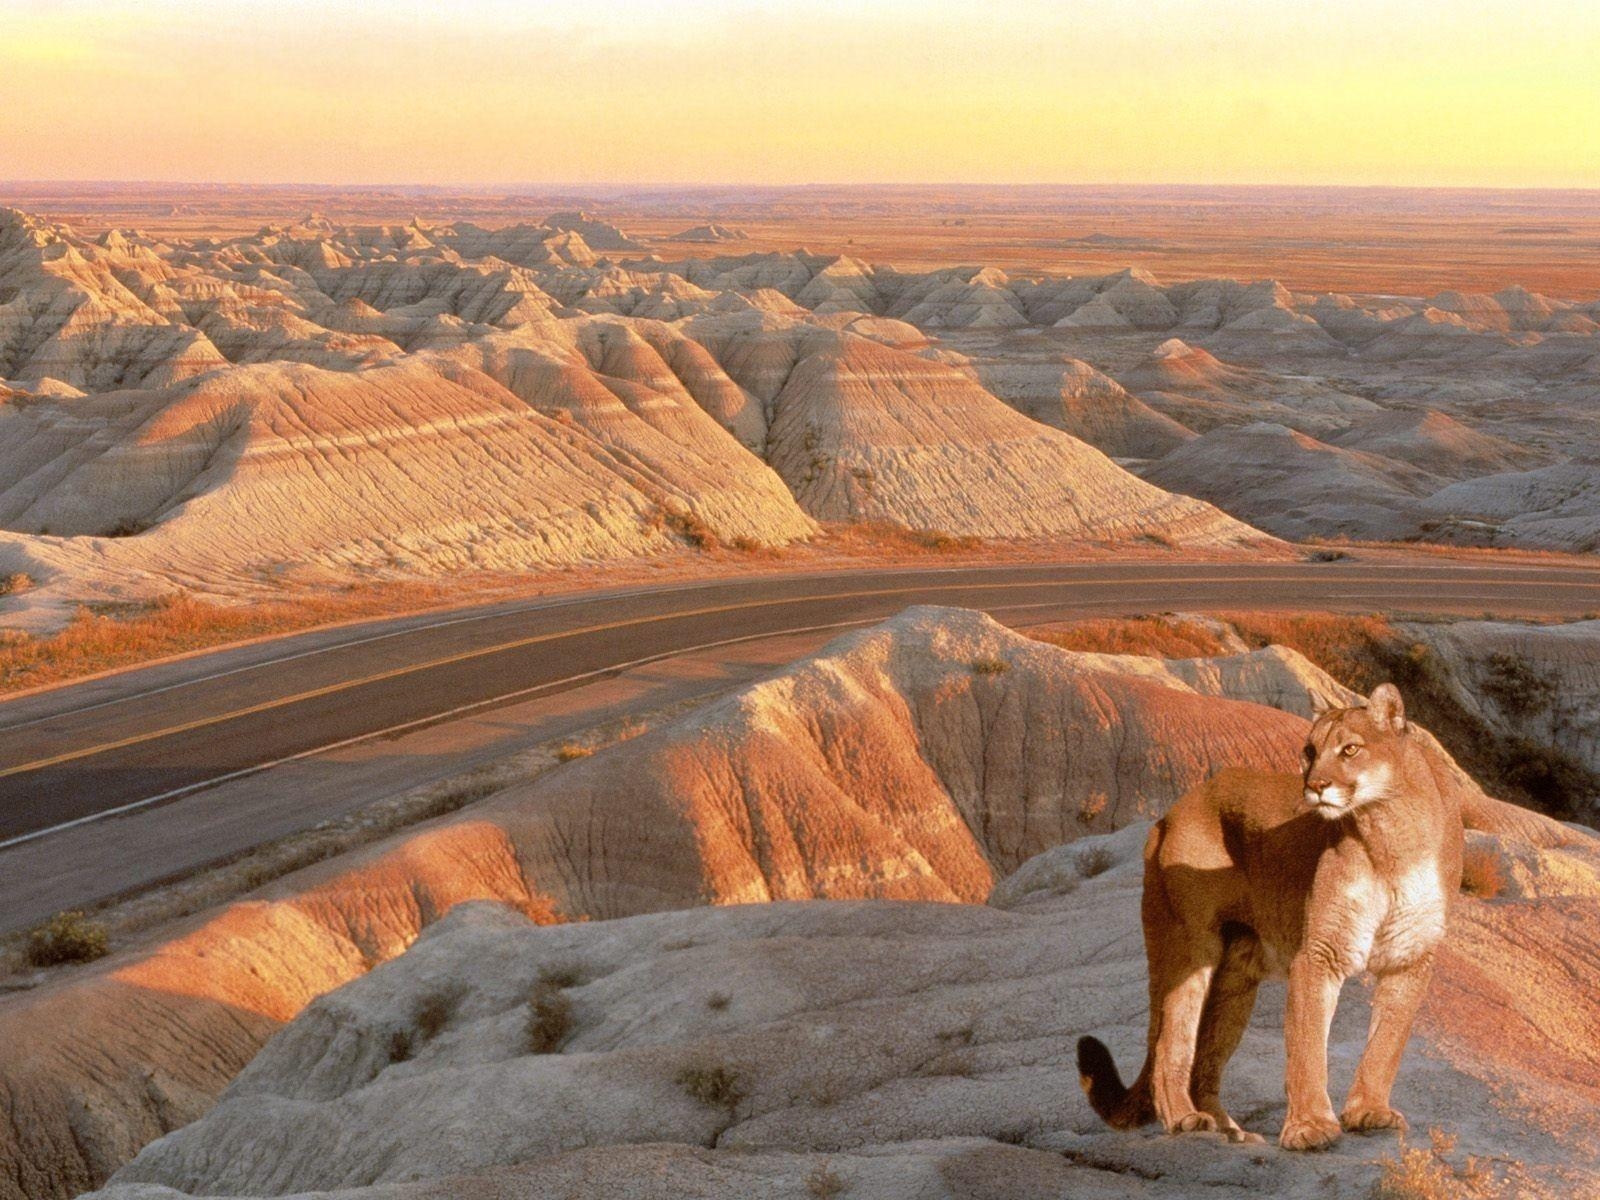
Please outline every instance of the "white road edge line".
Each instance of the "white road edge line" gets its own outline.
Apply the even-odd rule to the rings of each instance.
[[[880,617],[747,635],[685,647],[605,667],[477,701],[445,711],[323,745],[241,769],[56,825],[0,841],[1,851],[54,834],[140,809],[293,762],[420,726],[436,723],[482,708],[532,695],[541,691],[631,669],[687,654],[758,640],[876,624]]]

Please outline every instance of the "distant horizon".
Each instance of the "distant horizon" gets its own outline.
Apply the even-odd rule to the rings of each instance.
[[[797,182],[754,182],[713,180],[700,182],[642,180],[635,182],[595,181],[441,182],[413,180],[377,180],[338,182],[310,179],[278,180],[90,177],[0,178],[0,187],[131,187],[277,189],[303,188],[342,192],[391,189],[452,193],[477,190],[509,195],[524,191],[629,191],[638,190],[694,192],[724,190],[768,191],[833,190],[992,190],[996,191],[1095,190],[1121,191],[1446,192],[1600,194],[1600,185],[1350,183],[1250,182],[1226,183],[1182,181],[1158,182],[1083,181],[1068,182],[952,181],[891,181],[853,180]]]

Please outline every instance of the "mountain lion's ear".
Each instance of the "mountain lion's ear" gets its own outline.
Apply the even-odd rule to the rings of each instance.
[[[1377,686],[1368,698],[1367,707],[1370,715],[1379,728],[1398,733],[1405,732],[1407,726],[1402,698],[1397,688],[1391,683],[1384,683]]]

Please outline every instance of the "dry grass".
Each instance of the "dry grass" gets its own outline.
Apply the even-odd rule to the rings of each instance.
[[[830,1200],[841,1195],[848,1190],[848,1184],[827,1162],[819,1163],[807,1176],[805,1182],[807,1193],[818,1200]]]
[[[970,668],[973,673],[980,676],[996,676],[1006,673],[1010,668],[1010,664],[1004,660],[994,657],[985,657],[973,660],[970,664]]]
[[[576,743],[569,742],[561,745],[555,750],[555,757],[560,762],[565,763],[593,756],[594,750],[590,747]]]
[[[1403,1138],[1397,1156],[1380,1160],[1381,1173],[1369,1192],[1369,1200],[1488,1200],[1502,1193],[1484,1160],[1469,1156],[1460,1167],[1451,1164],[1448,1157],[1455,1150],[1456,1138],[1437,1129],[1430,1129],[1428,1148],[1407,1146]]]
[[[109,941],[107,931],[102,925],[90,920],[80,911],[65,911],[30,932],[27,945],[27,960],[34,967],[47,967],[93,961],[109,953]]]
[[[571,1001],[559,984],[547,979],[540,979],[527,1003],[524,1021],[524,1049],[531,1054],[553,1054],[571,1033],[574,1024]]]
[[[22,572],[16,572],[0,577],[0,597],[18,594],[31,590],[34,585],[32,577]]]
[[[1218,635],[1195,623],[1178,621],[1162,616],[1142,616],[1123,619],[1094,619],[1032,631],[1029,636],[1067,650],[1098,653],[1144,655],[1166,658],[1208,657],[1227,652]]]
[[[691,1064],[681,1069],[674,1080],[685,1093],[698,1102],[712,1108],[725,1109],[731,1114],[745,1098],[747,1093],[737,1075],[722,1065],[704,1064]]]
[[[172,655],[221,646],[266,635],[288,633],[345,620],[419,610],[460,598],[443,584],[395,584],[352,589],[332,595],[234,606],[211,603],[178,594],[145,604],[95,608],[81,607],[64,630],[46,637],[18,637],[0,643],[0,693],[26,689]]]

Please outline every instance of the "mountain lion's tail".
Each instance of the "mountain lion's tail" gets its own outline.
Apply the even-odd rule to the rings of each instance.
[[[1094,1111],[1114,1129],[1133,1129],[1150,1122],[1155,1117],[1149,1082],[1149,1063],[1130,1088],[1123,1085],[1109,1049],[1095,1037],[1081,1037],[1077,1044],[1077,1058],[1081,1084]]]

